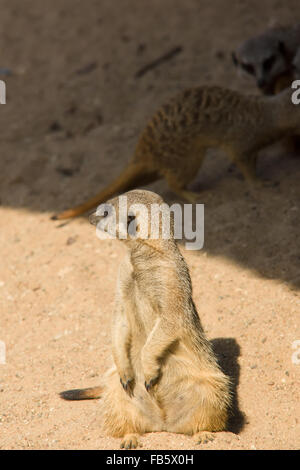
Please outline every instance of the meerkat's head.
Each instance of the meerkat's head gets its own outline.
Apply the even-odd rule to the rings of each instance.
[[[273,94],[274,86],[278,77],[286,73],[289,69],[286,51],[283,42],[277,39],[275,34],[262,34],[262,35],[249,39],[242,43],[240,47],[236,51],[232,53],[232,58],[235,65],[238,69],[246,74],[254,77],[259,88],[264,94]]]
[[[97,227],[97,233],[100,238],[108,238],[112,239],[116,238],[127,243],[133,244],[142,241],[147,240],[147,244],[157,243],[157,240],[166,239],[173,239],[173,218],[168,207],[160,196],[153,192],[144,190],[133,190],[114,198],[99,206],[95,212],[91,214],[89,219],[91,223]]]

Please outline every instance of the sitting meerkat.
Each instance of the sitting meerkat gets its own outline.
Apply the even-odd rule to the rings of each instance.
[[[225,430],[228,412],[231,403],[230,380],[221,370],[211,346],[205,335],[192,298],[191,281],[188,268],[173,236],[173,218],[169,210],[170,219],[170,237],[162,237],[163,229],[162,218],[150,223],[151,206],[164,204],[162,198],[153,192],[142,190],[126,192],[128,210],[122,220],[105,209],[101,217],[98,210],[90,218],[91,222],[112,235],[116,227],[118,236],[127,248],[127,255],[120,267],[112,326],[112,346],[114,367],[106,374],[102,386],[80,390],[70,390],[61,393],[61,397],[69,400],[101,397],[101,412],[104,422],[104,429],[108,435],[122,438],[121,448],[134,448],[138,446],[138,436],[148,432],[163,431],[193,435],[198,443],[213,439],[213,432]],[[109,201],[103,208],[112,207],[118,215],[120,196]],[[143,229],[146,224],[147,231],[158,227],[157,238],[147,238]],[[130,225],[134,223],[134,232],[130,231]],[[126,238],[127,232],[132,234]]]
[[[300,44],[300,23],[290,26],[283,26],[270,28],[257,36],[248,39],[241,44],[232,55],[233,61],[238,69],[255,78],[258,88],[265,94],[275,94],[290,86],[293,79],[292,62]]]
[[[291,103],[291,90],[286,90],[275,96],[270,97],[245,95],[235,91],[216,86],[204,86],[182,91],[157,111],[149,122],[139,138],[133,158],[117,179],[95,196],[83,204],[52,217],[54,219],[63,219],[77,216],[105,201],[116,194],[165,178],[171,190],[190,202],[197,202],[199,194],[188,190],[187,186],[195,177],[204,159],[207,148],[215,147],[223,150],[238,167],[248,182],[257,182],[255,166],[258,151],[265,146],[287,136],[299,133],[300,111]]]

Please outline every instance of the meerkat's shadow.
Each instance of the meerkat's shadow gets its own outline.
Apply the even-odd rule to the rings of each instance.
[[[237,390],[239,382],[240,371],[240,367],[238,363],[238,358],[240,354],[240,347],[234,338],[214,338],[211,342],[212,347],[218,359],[219,364],[223,372],[231,379],[232,387],[232,405],[227,426],[227,430],[235,434],[240,434],[246,423],[246,417],[243,411],[240,410],[239,406]]]

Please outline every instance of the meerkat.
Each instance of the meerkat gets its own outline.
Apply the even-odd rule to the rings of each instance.
[[[199,197],[198,193],[188,190],[187,186],[195,177],[203,161],[207,148],[214,147],[223,150],[238,167],[248,182],[257,182],[255,166],[258,151],[263,147],[290,134],[297,134],[296,129],[299,129],[300,112],[291,103],[290,93],[284,91],[274,97],[244,95],[236,91],[216,86],[209,87],[204,86],[182,91],[159,109],[150,120],[139,138],[133,158],[117,179],[95,196],[83,204],[54,216],[53,219],[64,219],[80,215],[116,194],[165,178],[171,190],[190,202],[196,202]]]
[[[291,68],[293,58],[300,44],[300,23],[291,26],[285,26],[270,28],[258,36],[245,40],[232,54],[233,61],[238,69],[255,78],[258,88],[265,94],[273,94],[279,92],[290,85],[293,78],[292,66]]]
[[[164,200],[155,193],[144,190],[133,190],[125,194],[128,208],[122,221],[119,215],[120,197],[116,197],[103,206],[113,208],[113,213],[106,209],[100,216],[98,210],[90,216],[90,221],[99,229],[112,235],[117,226],[117,236],[127,248],[127,256],[120,266],[112,328],[112,347],[114,366],[107,374],[101,386],[87,389],[62,392],[61,397],[68,400],[101,397],[101,408],[106,434],[122,438],[121,448],[133,448],[138,446],[138,436],[148,432],[163,431],[193,435],[198,443],[212,439],[215,432],[225,430],[231,399],[230,380],[221,370],[211,346],[203,330],[192,296],[191,280],[188,268],[174,238],[174,223],[171,211],[164,206],[170,216],[166,223],[169,228],[169,237],[163,237],[163,217],[151,219],[151,208],[155,205],[162,207]],[[151,238],[151,231],[157,226],[157,238]],[[130,224],[134,224],[134,231],[130,230]],[[126,238],[127,232],[132,234]],[[142,230],[143,224],[147,231]]]

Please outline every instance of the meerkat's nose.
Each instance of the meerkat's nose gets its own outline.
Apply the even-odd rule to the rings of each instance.
[[[259,78],[257,81],[257,86],[260,88],[264,88],[264,87],[266,84],[266,82],[264,78]]]
[[[94,212],[89,215],[89,222],[94,225],[95,225],[96,227],[99,222],[103,217],[99,215],[98,216],[96,212]]]

